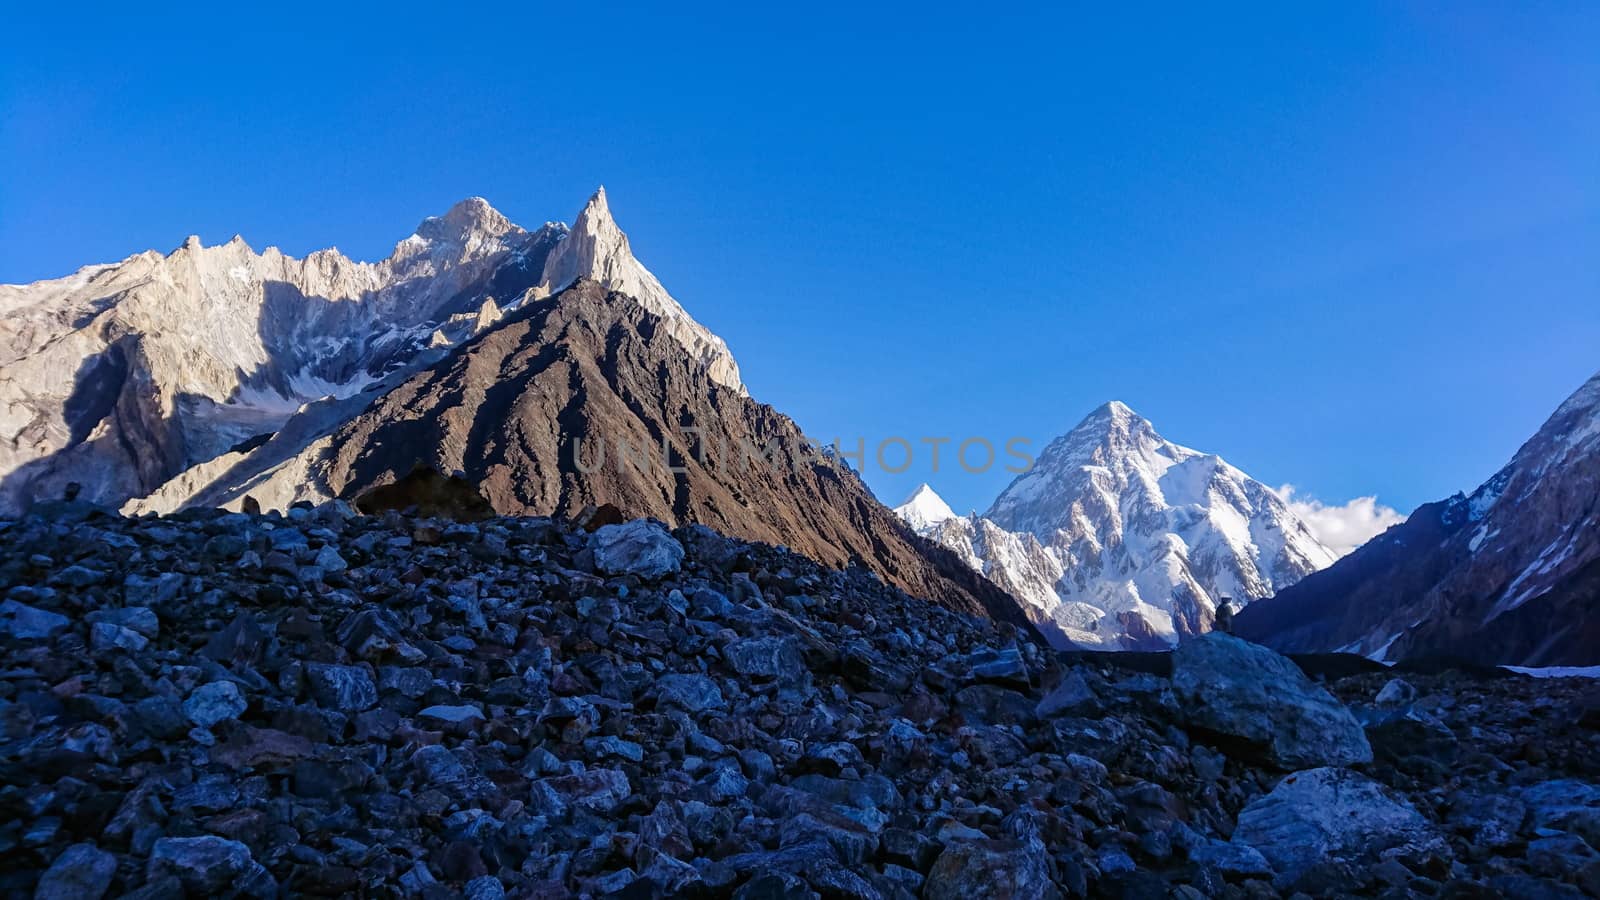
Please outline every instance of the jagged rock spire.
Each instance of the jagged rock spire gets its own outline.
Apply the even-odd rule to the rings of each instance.
[[[561,290],[579,278],[589,278],[612,290],[634,297],[648,310],[667,321],[669,332],[706,367],[715,381],[744,393],[737,365],[723,340],[695,321],[667,291],[657,278],[633,256],[627,236],[618,226],[611,213],[605,189],[602,185],[590,198],[566,236],[547,259],[540,290],[548,294]]]

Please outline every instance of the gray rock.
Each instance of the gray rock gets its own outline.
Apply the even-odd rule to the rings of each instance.
[[[453,724],[474,720],[484,720],[485,716],[482,708],[474,704],[464,704],[462,705],[437,705],[428,707],[417,713],[418,717]]]
[[[124,601],[130,607],[163,607],[177,599],[185,581],[185,576],[176,572],[165,572],[152,576],[144,576],[137,574],[129,574],[124,581]]]
[[[359,667],[314,663],[305,665],[305,673],[313,696],[320,706],[345,712],[359,712],[374,706],[378,701],[377,688],[367,670]]]
[[[1600,854],[1579,836],[1574,834],[1557,834],[1530,841],[1525,854],[1534,871],[1551,878],[1564,878],[1572,876],[1600,860]]]
[[[1326,765],[1347,765],[1372,761],[1373,753],[1365,733],[1350,711],[1308,678],[1293,662],[1269,649],[1232,636],[1213,632],[1181,643],[1173,654],[1173,683],[1187,725],[1213,735],[1217,744],[1231,755],[1252,759],[1287,770]]]
[[[246,710],[247,702],[238,686],[230,681],[216,681],[197,687],[183,703],[183,711],[188,720],[201,728],[209,728],[220,722],[236,718]]]
[[[58,571],[51,579],[51,584],[59,584],[74,587],[88,587],[103,582],[107,577],[105,572],[80,565],[72,565]]]
[[[163,838],[156,841],[151,851],[146,871],[147,879],[154,880],[167,876],[177,877],[188,891],[210,895],[220,894],[253,869],[254,863],[249,849],[245,844],[215,836],[185,838]]]
[[[1371,709],[1357,709],[1356,714],[1377,757],[1392,760],[1421,756],[1444,762],[1451,762],[1457,754],[1458,740],[1454,734],[1442,721],[1428,713],[1411,706],[1390,706]]]
[[[342,572],[348,570],[348,563],[332,545],[324,545],[318,552],[313,560],[313,564],[325,572]]]
[[[649,579],[659,578],[669,573],[678,571],[685,554],[682,545],[661,525],[645,519],[638,519],[626,523],[602,526],[591,535],[590,546],[594,552],[595,564],[602,572],[615,575],[630,574]]]
[[[411,758],[411,763],[417,774],[420,782],[426,785],[436,785],[447,786],[460,784],[467,780],[470,774],[465,766],[449,748],[439,745],[427,745],[416,750]]]
[[[1556,779],[1522,789],[1521,798],[1530,810],[1534,825],[1540,828],[1561,830],[1576,833],[1592,844],[1600,844],[1600,784],[1578,779]]]
[[[1213,867],[1225,874],[1248,878],[1255,877],[1273,877],[1273,869],[1261,852],[1250,845],[1213,840],[1206,842],[1191,850],[1189,854],[1191,860],[1199,864]]]
[[[1395,678],[1388,681],[1375,697],[1374,703],[1380,706],[1402,706],[1414,702],[1417,696],[1417,691],[1412,685],[1400,678]]]
[[[147,638],[155,639],[159,633],[159,619],[154,610],[147,607],[132,606],[116,609],[104,609],[92,611],[85,617],[88,622],[95,623],[105,622],[135,631]]]
[[[984,648],[972,653],[966,660],[966,664],[972,677],[980,681],[991,682],[1006,685],[1027,688],[1030,683],[1029,671],[1020,651],[1012,647],[1000,650]]]
[[[533,783],[534,809],[543,808],[549,814],[559,815],[569,808],[576,806],[600,813],[611,813],[631,795],[631,785],[625,773],[612,769],[596,768],[579,773],[542,779]]]
[[[427,669],[419,667],[384,666],[379,671],[379,683],[384,691],[394,691],[408,698],[414,699],[422,696],[433,685],[433,678]]]
[[[640,744],[611,735],[598,738],[590,738],[584,742],[586,751],[598,758],[604,759],[610,757],[621,758],[637,763],[643,760],[645,752]]]
[[[90,647],[97,652],[108,652],[112,650],[139,651],[150,643],[146,637],[131,629],[108,622],[95,622],[90,627]]]
[[[698,712],[724,708],[726,704],[720,689],[712,679],[706,676],[689,674],[676,674],[663,677],[656,682],[657,704],[676,707],[689,712]]]
[[[34,893],[35,900],[97,900],[105,895],[115,875],[117,863],[113,855],[88,843],[71,845],[59,855],[41,878]]]
[[[66,616],[29,606],[11,599],[0,602],[0,632],[19,639],[32,640],[46,639],[70,627],[70,621]]]
[[[1232,841],[1257,849],[1273,867],[1279,888],[1292,887],[1310,868],[1324,861],[1363,863],[1376,861],[1380,856],[1422,858],[1449,855],[1445,840],[1413,806],[1370,779],[1346,769],[1326,767],[1299,772],[1286,776],[1270,793],[1250,803],[1241,811]]]
[[[992,900],[1057,900],[1061,895],[1050,879],[1047,858],[1037,849],[1019,841],[978,840],[954,842],[942,852],[927,875],[922,896],[927,900],[965,900],[976,897],[986,897]]]
[[[1468,835],[1474,845],[1492,850],[1510,846],[1519,841],[1523,826],[1530,816],[1527,805],[1515,797],[1496,793],[1480,794],[1459,794],[1452,800],[1450,817],[1455,827]]]
[[[1060,715],[1085,715],[1095,713],[1099,708],[1099,700],[1093,689],[1080,671],[1074,668],[1064,676],[1059,684],[1036,705],[1035,714],[1041,718],[1048,718]]]
[[[488,875],[484,875],[469,880],[464,887],[464,895],[467,900],[504,900],[506,893],[504,887],[496,877]]]
[[[756,679],[773,680],[785,683],[795,683],[809,678],[809,674],[805,668],[798,641],[793,636],[751,638],[732,642],[723,649],[730,668],[739,674]]]

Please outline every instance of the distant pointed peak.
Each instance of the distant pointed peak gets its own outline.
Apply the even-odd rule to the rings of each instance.
[[[195,234],[190,234],[181,245],[181,249],[192,251],[203,249],[203,244],[199,235]]]
[[[1134,410],[1125,403],[1119,400],[1111,400],[1098,407],[1090,414],[1089,419],[1108,419],[1121,420],[1141,418]]]
[[[497,237],[519,229],[485,199],[479,196],[470,196],[452,205],[444,215],[426,218],[416,229],[416,234],[426,239],[460,243],[466,242],[475,236]]]
[[[917,487],[903,503],[891,510],[914,529],[919,530],[949,519],[956,518],[955,512],[926,482]]]
[[[591,196],[575,221],[573,231],[581,232],[585,231],[598,232],[605,230],[616,230],[620,231],[610,210],[604,186],[602,184]]]
[[[1151,423],[1122,401],[1111,400],[1098,407],[1090,413],[1073,428],[1070,434],[1090,434],[1101,435],[1139,430],[1153,430]]]

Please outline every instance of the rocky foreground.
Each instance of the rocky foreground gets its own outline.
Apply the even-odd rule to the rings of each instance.
[[[1223,634],[1188,641],[1172,655],[1085,659],[1052,655],[1021,633],[906,597],[861,569],[827,570],[781,548],[737,543],[696,525],[670,532],[647,520],[584,530],[533,517],[463,524],[398,516],[352,517],[338,503],[284,517],[204,512],[132,521],[64,503],[0,527],[0,892],[53,898],[318,895],[520,897],[935,898],[1387,896],[1600,896],[1600,708],[1587,682],[1359,673],[1321,687],[1283,656]]]

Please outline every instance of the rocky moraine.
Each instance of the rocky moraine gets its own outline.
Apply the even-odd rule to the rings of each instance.
[[[1589,681],[1365,670],[1334,679],[1228,634],[1197,636],[1167,655],[1056,655],[1028,634],[909,597],[862,569],[828,570],[780,547],[736,542],[696,525],[673,530],[643,519],[588,531],[560,520],[499,518],[470,524],[400,515],[354,516],[338,502],[281,516],[200,511],[130,520],[81,504],[46,504],[0,530],[0,892],[49,898],[321,895],[515,897],[950,898],[1388,896],[1393,897],[1600,896],[1600,706]]]

